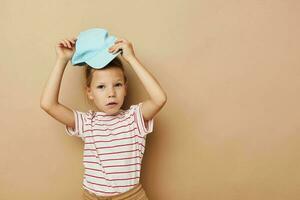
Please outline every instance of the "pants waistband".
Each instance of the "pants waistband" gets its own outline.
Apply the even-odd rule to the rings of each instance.
[[[117,195],[109,196],[99,196],[85,189],[84,190],[84,195],[85,199],[94,200],[116,200],[131,199],[131,198],[139,193],[143,194],[144,192],[144,191],[141,184],[140,183],[138,184],[129,190],[123,193]]]

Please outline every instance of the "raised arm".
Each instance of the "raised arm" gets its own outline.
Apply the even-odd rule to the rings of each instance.
[[[55,65],[47,81],[40,99],[40,107],[45,111],[51,116],[60,122],[74,129],[75,123],[74,114],[71,109],[59,103],[58,99],[61,83],[65,68],[68,62],[72,56],[75,50],[74,46],[76,41],[75,37],[71,39],[67,39],[63,40],[56,45],[56,49],[57,57]]]
[[[129,63],[141,81],[150,96],[150,98],[142,102],[142,106],[141,109],[143,116],[144,120],[149,120],[153,118],[161,109],[165,104],[167,100],[167,95],[153,75],[144,67],[134,54],[134,51],[131,43],[124,39],[118,39],[117,41],[116,39],[116,44],[112,47],[110,49],[111,52],[116,52],[121,49],[122,49],[122,55]]]

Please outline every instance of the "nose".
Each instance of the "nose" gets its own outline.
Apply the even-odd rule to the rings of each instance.
[[[110,88],[108,92],[108,97],[115,97],[116,96],[116,92],[114,88]]]

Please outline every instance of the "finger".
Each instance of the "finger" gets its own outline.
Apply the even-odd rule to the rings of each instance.
[[[67,47],[67,46],[66,42],[62,40],[60,43],[63,47]]]
[[[75,41],[71,39],[69,41],[73,44],[75,44]]]
[[[129,42],[125,39],[123,38],[119,38],[115,41],[115,45],[117,43],[121,43],[122,42],[126,43]]]
[[[75,44],[75,41],[71,40],[69,40],[71,47],[72,48],[74,48]]]
[[[111,52],[113,52],[118,51],[116,49],[122,48],[123,44],[121,43],[117,43],[119,44],[116,44],[109,48],[110,53]]]
[[[67,47],[68,46],[66,41],[63,39],[60,41],[64,46],[65,47]]]
[[[70,43],[67,39],[63,40],[66,42],[68,48],[72,48]]]
[[[63,44],[64,42],[65,47],[68,47],[68,41],[65,39],[63,39]]]
[[[74,44],[72,40],[71,39],[67,40],[69,41],[70,47],[71,48],[75,47],[74,46]]]
[[[71,41],[75,44],[77,40],[77,38],[72,38]]]
[[[112,52],[114,54],[118,52],[118,51],[122,51],[122,46],[118,47]]]
[[[72,47],[72,43],[71,39],[66,39],[68,46],[69,47],[70,45],[70,49]]]
[[[120,40],[117,40],[113,43],[116,44],[121,43],[123,41],[119,39]]]

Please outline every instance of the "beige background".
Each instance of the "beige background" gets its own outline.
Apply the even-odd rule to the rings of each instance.
[[[63,38],[75,35],[88,28],[101,27],[108,29],[114,35],[125,38],[133,43],[137,56],[159,81],[168,94],[168,103],[155,118],[154,132],[148,136],[141,181],[151,200],[190,200],[194,199],[219,200],[295,200],[300,198],[300,146],[300,122],[299,90],[300,86],[300,25],[300,2],[295,0],[284,0],[223,1],[219,0],[205,1],[189,0],[157,1],[101,1],[97,0],[81,1],[62,0],[48,1],[14,1],[2,0],[0,9],[1,35],[1,92],[0,189],[0,200],[20,199],[27,200],[41,199],[46,200],[80,199],[83,172],[82,159],[83,144],[79,138],[67,136],[64,131],[64,126],[42,111],[39,106],[40,95],[55,62],[54,45]],[[60,101],[71,108],[85,111],[90,108],[84,97],[83,88],[83,69],[68,64],[62,83]],[[139,102],[147,98],[147,93],[130,67],[125,66],[130,80],[130,93],[126,105]]]

